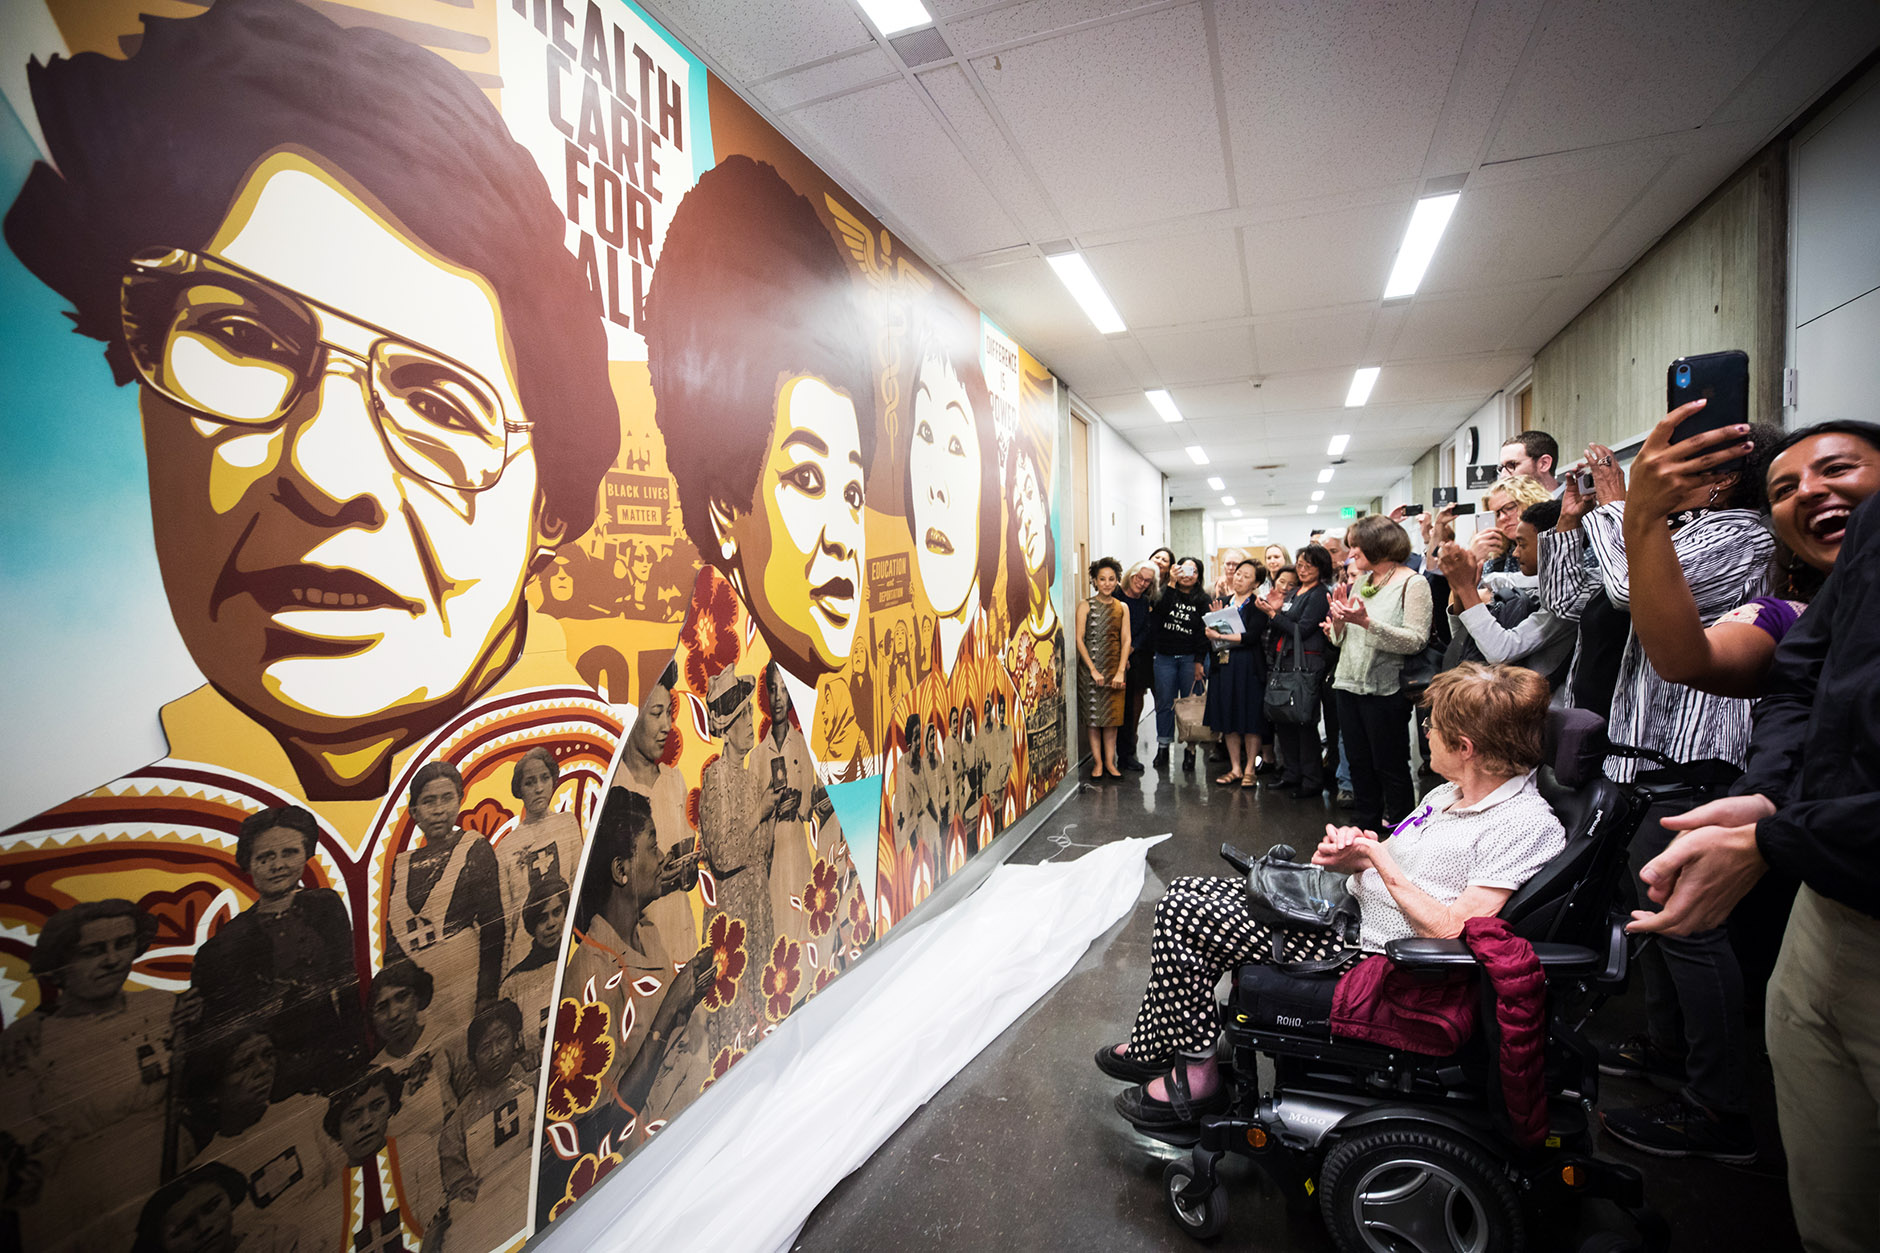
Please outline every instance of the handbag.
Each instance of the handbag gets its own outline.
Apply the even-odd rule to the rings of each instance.
[[[1275,930],[1273,962],[1282,962],[1283,930],[1314,929],[1333,931],[1349,949],[1357,947],[1360,919],[1358,902],[1348,887],[1348,875],[1298,860],[1293,847],[1281,843],[1268,851],[1248,869],[1248,913],[1253,920]],[[1307,963],[1292,963],[1296,968]]]
[[[1318,721],[1321,675],[1318,670],[1307,668],[1300,627],[1293,623],[1290,628],[1294,646],[1291,655],[1292,664],[1284,667],[1278,660],[1267,674],[1263,703],[1267,717],[1276,722],[1297,725],[1313,725]]]
[[[1198,693],[1193,695],[1176,698],[1172,706],[1177,726],[1178,738],[1184,743],[1191,744],[1212,743],[1218,740],[1219,736],[1206,725],[1206,693]]]

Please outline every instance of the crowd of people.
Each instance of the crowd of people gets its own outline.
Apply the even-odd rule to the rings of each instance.
[[[1602,1049],[1602,1071],[1649,1080],[1675,1093],[1662,1103],[1601,1112],[1609,1136],[1650,1154],[1746,1163],[1758,1155],[1748,1104],[1759,1019],[1772,1068],[1797,1223],[1809,1249],[1866,1248],[1876,1227],[1872,1186],[1880,1165],[1880,838],[1870,816],[1880,778],[1880,738],[1872,715],[1876,573],[1858,559],[1880,541],[1880,520],[1862,503],[1880,488],[1880,425],[1842,420],[1791,431],[1739,423],[1678,440],[1701,401],[1665,415],[1624,470],[1611,448],[1595,443],[1570,467],[1546,432],[1526,431],[1507,443],[1473,535],[1458,537],[1455,507],[1361,517],[1341,535],[1317,531],[1295,557],[1279,544],[1227,566],[1204,592],[1202,562],[1158,549],[1119,586],[1114,560],[1092,566],[1098,601],[1121,601],[1103,651],[1080,641],[1085,689],[1122,695],[1102,706],[1095,779],[1131,769],[1141,697],[1154,689],[1158,768],[1170,768],[1177,700],[1206,685],[1205,729],[1219,739],[1220,785],[1271,789],[1348,808],[1313,856],[1363,886],[1365,949],[1387,913],[1400,934],[1455,935],[1466,917],[1491,913],[1557,849],[1558,824],[1538,801],[1521,811],[1540,760],[1538,733],[1548,704],[1598,711],[1615,746],[1604,772],[1622,782],[1670,771],[1726,797],[1687,812],[1653,809],[1631,848],[1639,895],[1629,928],[1638,936],[1647,1030]],[[1266,953],[1325,958],[1310,936],[1276,937],[1249,919],[1237,880],[1178,880],[1157,908],[1150,982],[1130,1040],[1099,1052],[1098,1068],[1135,1084],[1117,1106],[1137,1126],[1160,1130],[1225,1103],[1211,1063],[1213,976]],[[1480,821],[1496,831],[1467,866],[1415,856],[1435,823]],[[1448,781],[1418,798],[1418,763]],[[1197,747],[1185,743],[1181,769],[1194,769]]]

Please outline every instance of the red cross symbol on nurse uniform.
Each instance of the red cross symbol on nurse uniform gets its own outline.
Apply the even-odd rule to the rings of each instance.
[[[520,1113],[518,1100],[513,1098],[494,1110],[492,1115],[493,1145],[500,1146],[516,1136],[520,1129]]]
[[[426,950],[438,940],[438,928],[431,920],[420,915],[414,915],[406,922],[406,947],[408,951],[416,952]]]

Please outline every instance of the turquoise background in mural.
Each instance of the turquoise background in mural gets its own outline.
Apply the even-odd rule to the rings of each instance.
[[[65,302],[26,270],[9,249],[0,248],[0,307],[8,310],[8,333],[0,338],[0,393],[6,400],[0,424],[0,458],[8,468],[9,490],[0,496],[0,559],[6,594],[0,598],[0,681],[11,708],[40,711],[33,719],[7,719],[0,746],[0,827],[162,755],[156,707],[200,685],[201,679],[173,627],[156,564],[136,389],[114,385],[99,342],[72,333]],[[12,109],[0,102],[0,203],[9,208],[39,152]],[[123,631],[128,621],[145,625],[134,638]]]

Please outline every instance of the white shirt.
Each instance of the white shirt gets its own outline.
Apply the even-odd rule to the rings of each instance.
[[[1460,789],[1448,782],[1429,793],[1416,811],[1387,838],[1391,855],[1411,883],[1444,905],[1452,903],[1470,886],[1515,890],[1565,849],[1565,829],[1537,790],[1534,772],[1509,780],[1474,805],[1452,808]],[[1379,953],[1388,941],[1417,934],[1374,867],[1350,878],[1350,887],[1360,904],[1360,948]]]

